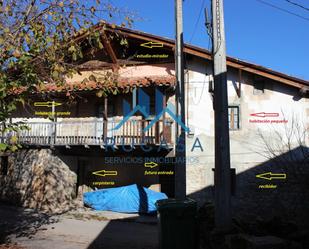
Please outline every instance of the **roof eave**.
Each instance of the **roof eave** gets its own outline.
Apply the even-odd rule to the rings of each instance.
[[[258,65],[251,63],[246,62],[233,57],[227,56],[227,66],[244,71],[259,75],[294,87],[301,88],[305,85],[305,86],[309,86],[309,82],[305,80],[298,78]],[[118,27],[114,28],[109,24],[105,24],[108,31],[115,32],[129,36],[133,38],[139,39],[147,41],[160,42],[164,45],[174,50],[175,45],[175,41],[171,39],[154,35],[147,33],[126,28],[117,26]],[[207,50],[193,45],[185,44],[184,47],[184,52],[208,60],[212,60],[211,52]]]

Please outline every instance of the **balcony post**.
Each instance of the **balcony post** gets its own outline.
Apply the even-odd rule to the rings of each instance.
[[[162,116],[163,122],[162,120],[163,124],[163,140],[167,141],[166,140],[166,131],[167,133],[166,126],[166,112],[163,112],[163,118]],[[163,109],[166,108],[167,103],[166,98],[166,90],[164,90],[163,101]]]
[[[52,130],[53,128],[52,135],[52,145],[55,145],[56,144],[56,140],[57,126],[56,128],[57,122],[57,116],[55,112],[55,101],[52,101],[52,115],[53,125]]]
[[[160,121],[159,121],[155,123],[155,143],[158,144],[160,143]]]
[[[107,136],[107,128],[108,116],[107,118],[108,109],[106,108],[108,108],[107,104],[108,106],[108,101],[107,97],[104,97],[104,104],[103,119],[103,142],[106,142]]]
[[[57,127],[56,128],[57,124],[56,119],[54,119],[53,124],[54,128],[53,126],[53,137],[52,142],[53,140],[53,145],[57,144],[56,143],[56,139]]]

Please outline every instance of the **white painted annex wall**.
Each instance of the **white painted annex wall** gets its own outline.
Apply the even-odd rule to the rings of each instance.
[[[264,93],[257,95],[253,95],[253,75],[245,73],[242,74],[241,96],[238,98],[234,85],[238,84],[239,78],[238,71],[229,68],[228,77],[228,91],[229,105],[235,105],[240,107],[240,130],[230,131],[231,167],[236,169],[236,175],[256,167],[259,164],[266,161],[267,151],[259,133],[263,135],[267,141],[274,142],[279,134],[285,139],[288,127],[295,126],[295,122],[304,124],[308,129],[308,122],[309,100],[304,98],[297,99],[297,90],[286,86],[281,83],[269,82],[265,85]],[[208,91],[209,83],[212,79],[211,72],[211,63],[202,60],[196,59],[191,60],[188,66],[188,72],[185,77],[187,93],[186,99],[187,109],[187,124],[194,133],[187,137],[187,156],[192,163],[187,163],[187,193],[199,199],[211,198],[213,182],[214,154],[214,116],[212,98]],[[273,123],[252,123],[248,120],[256,119],[249,114],[261,112],[279,113],[279,117],[273,118],[277,120],[287,119],[287,124]],[[202,152],[198,147],[192,152],[192,147],[197,138],[200,141],[204,151]]]
[[[186,154],[188,161],[186,170],[187,176],[187,193],[190,194],[203,190],[203,188],[213,185],[213,173],[212,169],[214,166],[214,143],[213,138],[214,134],[213,127],[214,129],[213,108],[212,99],[208,90],[209,88],[209,83],[212,79],[211,72],[211,65],[208,63],[201,63],[198,61],[192,61],[188,66],[188,70],[185,76],[186,87],[187,93],[186,97],[187,113],[187,121],[186,125],[190,128],[191,134],[187,138],[186,144],[187,146]],[[207,192],[200,192],[196,198],[200,198],[205,199]],[[193,144],[199,145],[198,140],[203,148],[196,148],[192,151]]]

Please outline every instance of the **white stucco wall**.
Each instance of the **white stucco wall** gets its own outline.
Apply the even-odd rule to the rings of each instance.
[[[272,143],[279,142],[278,138],[281,134],[283,143],[286,138],[287,131],[293,127],[295,131],[295,124],[302,124],[308,128],[308,120],[309,100],[304,98],[298,99],[295,97],[298,90],[294,88],[288,87],[284,84],[267,80],[265,87],[264,93],[257,95],[253,94],[253,75],[246,73],[242,73],[241,96],[238,98],[234,85],[238,85],[239,79],[238,71],[228,68],[228,97],[229,105],[235,105],[239,106],[240,114],[240,130],[230,131],[230,139],[231,167],[236,169],[236,175],[253,168],[257,169],[256,166],[266,161],[267,151],[259,133],[266,137]],[[187,110],[187,126],[191,128],[194,134],[187,137],[187,148],[186,153],[187,157],[193,157],[195,163],[187,164],[187,194],[193,194],[196,198],[205,200],[211,193],[211,186],[213,186],[214,150],[214,116],[212,98],[209,92],[209,83],[212,79],[211,70],[211,63],[204,61],[196,59],[189,61],[188,70],[185,78],[187,94],[186,98]],[[260,112],[279,113],[279,117],[263,119],[278,120],[286,119],[288,122],[284,124],[276,123],[252,123],[248,120],[258,118],[250,116],[250,114]],[[192,152],[192,145],[198,137],[204,149],[203,153],[198,147]],[[255,176],[253,173],[251,178],[247,180],[255,180]],[[209,191],[202,191],[206,188]],[[297,146],[296,142],[293,146]]]

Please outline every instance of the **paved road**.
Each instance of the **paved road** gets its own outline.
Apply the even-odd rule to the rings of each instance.
[[[111,214],[112,220],[97,220],[93,219],[89,220],[70,218],[65,215],[54,217],[47,217],[43,215],[20,209],[16,211],[12,208],[2,210],[0,205],[0,229],[6,229],[10,228],[9,237],[13,242],[17,242],[18,244],[30,249],[113,249],[158,249],[158,243],[157,225],[153,222],[155,219],[131,217],[120,219],[116,216]]]

